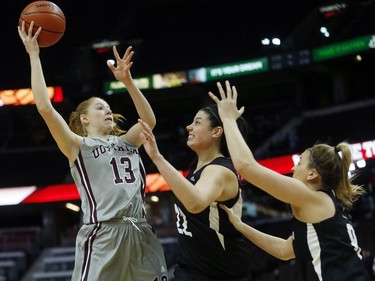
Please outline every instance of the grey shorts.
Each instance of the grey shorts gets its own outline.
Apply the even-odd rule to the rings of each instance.
[[[139,219],[136,221],[124,221],[120,220],[112,222],[103,222],[96,224],[88,224],[81,227],[77,235],[76,242],[76,248],[75,265],[72,278],[72,281],[108,281],[112,280],[121,281],[167,281],[167,269],[163,249],[152,229],[145,219]]]

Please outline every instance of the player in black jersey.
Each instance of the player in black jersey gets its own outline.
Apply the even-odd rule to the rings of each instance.
[[[231,208],[241,197],[239,179],[228,156],[222,124],[219,118],[216,105],[210,105],[199,110],[195,116],[193,122],[186,127],[188,132],[187,145],[197,154],[197,160],[192,171],[186,178],[181,174],[160,154],[153,134],[148,125],[141,120],[139,122],[144,126],[143,137],[143,144],[145,149],[163,177],[169,185],[177,198],[175,206],[179,248],[177,260],[178,265],[174,272],[174,281],[211,281],[215,280],[238,281],[250,280],[250,257],[248,253],[251,243],[239,232],[231,224],[225,211],[218,206],[219,202]],[[242,128],[247,129],[247,123],[241,118],[237,121]]]
[[[364,193],[364,189],[360,186],[352,184],[348,175],[351,158],[350,150],[347,143],[341,143],[334,147],[324,144],[317,144],[302,153],[299,163],[293,167],[293,177],[284,176],[261,165],[256,161],[251,151],[242,137],[235,120],[240,117],[244,111],[244,107],[237,109],[237,90],[226,81],[226,94],[220,83],[217,83],[221,99],[210,92],[210,97],[217,103],[226,135],[228,146],[235,168],[246,180],[278,199],[291,205],[293,215],[292,226],[293,233],[287,240],[263,233],[242,222],[238,214],[226,206],[222,206],[227,212],[233,225],[250,240],[262,249],[277,258],[284,260],[295,258],[301,271],[302,280],[309,281],[361,281],[370,280],[363,266],[361,253],[355,233],[346,210],[350,207],[357,198]]]

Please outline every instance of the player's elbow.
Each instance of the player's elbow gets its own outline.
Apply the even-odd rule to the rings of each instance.
[[[150,121],[152,122],[149,123],[149,125],[151,129],[155,128],[156,124],[156,118],[152,118],[154,119]]]
[[[282,253],[278,256],[276,257],[279,258],[279,259],[284,261],[288,261],[295,258],[295,257],[289,254],[283,253]]]
[[[152,118],[150,118],[146,120],[142,120],[144,121],[148,124],[151,129],[154,129],[156,125],[156,120],[155,116]]]
[[[39,113],[42,117],[47,117],[52,114],[53,110],[54,109],[50,106],[46,105],[39,105],[38,104],[37,109]]]
[[[251,165],[251,163],[245,159],[235,159],[237,160],[233,160],[233,164],[237,172],[242,175]]]
[[[187,210],[191,213],[196,214],[201,212],[208,206],[203,205],[200,201],[193,201],[186,204],[184,205]]]
[[[294,250],[291,244],[290,238],[283,243],[280,243],[278,250],[275,256],[277,258],[284,261],[287,261],[295,258]]]

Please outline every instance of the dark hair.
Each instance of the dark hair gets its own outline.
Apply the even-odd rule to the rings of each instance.
[[[209,117],[209,121],[212,129],[219,126],[223,127],[223,124],[220,118],[220,116],[218,110],[217,104],[211,104],[211,105],[201,108],[200,111],[202,111],[206,113]],[[249,129],[249,126],[247,121],[241,116],[236,121],[242,136],[247,142],[247,137]],[[224,130],[224,135],[221,140],[220,148],[220,152],[226,157],[230,157],[225,136],[225,132]]]
[[[208,116],[209,123],[211,128],[214,128],[219,126],[223,128],[223,124],[219,116],[217,104],[211,104],[211,105],[204,107],[199,110],[205,112]],[[236,121],[242,136],[247,142],[247,137],[249,130],[249,126],[247,121],[241,115]],[[230,158],[229,150],[228,149],[224,130],[224,133],[220,141],[220,151],[225,157]],[[190,164],[189,168],[190,172],[194,170],[196,166],[198,161],[197,155]],[[246,182],[240,175],[236,175],[238,176],[240,185],[244,185]]]

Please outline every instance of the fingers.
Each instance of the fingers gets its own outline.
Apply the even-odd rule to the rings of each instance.
[[[211,98],[212,99],[216,102],[214,103],[219,103],[220,101],[216,95],[215,95],[211,92],[208,93]]]
[[[123,59],[128,59],[129,55],[131,59],[132,55],[133,57],[134,51],[132,51],[132,46],[129,46],[126,50],[125,55],[124,53]]]
[[[143,130],[140,134],[140,138],[142,143],[144,144],[147,140],[147,138],[145,136]]]
[[[221,101],[225,101],[225,100],[234,102],[236,104],[238,96],[238,94],[237,90],[235,86],[231,86],[228,80],[226,80],[225,83],[225,92],[220,82],[217,82],[216,84],[218,88],[220,96],[221,99],[220,99],[210,91],[208,94],[214,102],[215,101],[218,105],[220,102]],[[241,111],[241,115],[244,111],[244,107],[242,107],[240,111]]]
[[[141,133],[141,136],[143,140],[141,141],[143,142],[147,141],[148,142],[152,140],[152,138],[148,132],[147,133],[144,129]]]
[[[41,32],[42,31],[42,27],[39,27],[34,35],[35,38],[37,38]]]
[[[217,86],[222,100],[226,98],[226,95],[224,91],[220,82],[217,82]]]
[[[22,39],[23,32],[24,26],[24,22],[22,22],[21,26],[19,26],[17,27],[19,35],[21,38]]]
[[[134,54],[133,50],[132,53],[131,51],[125,59],[126,64],[130,66],[129,67],[134,63],[132,62],[131,61],[131,60]]]
[[[219,204],[220,208],[222,208],[228,215],[229,217],[233,212],[232,208],[228,208],[228,207],[221,203]]]
[[[34,21],[32,21],[29,26],[28,32],[28,36],[30,36],[31,38],[32,34],[32,33],[34,25]]]
[[[240,116],[244,113],[245,109],[245,108],[243,105],[239,111]]]
[[[227,94],[227,98],[229,99],[232,99],[232,90],[229,82],[228,80],[226,81],[225,82]]]
[[[24,32],[25,28],[25,21],[23,20],[20,27],[19,26],[19,31]]]
[[[113,46],[113,53],[117,63],[116,62],[117,67],[120,65],[127,68],[127,70],[130,69],[133,64],[131,61],[134,54],[134,51],[132,51],[132,46],[129,46],[126,51],[122,58],[121,58],[119,54],[116,46]],[[112,71],[116,69],[116,67],[112,67],[109,65],[108,65],[111,69]]]
[[[141,125],[145,133],[149,136],[153,135],[152,134],[152,131],[149,125],[142,120],[140,119],[138,119],[139,124]]]
[[[120,57],[118,53],[117,48],[116,46],[113,46],[113,52],[114,56],[118,62],[119,59],[120,61]]]
[[[22,38],[25,36],[26,36],[25,27],[26,24],[24,20],[23,20],[21,24],[21,26],[18,26],[18,30],[19,34]]]
[[[225,205],[221,203],[219,203],[219,206],[227,212],[227,213],[231,211],[232,210]]]
[[[156,144],[156,140],[151,128],[150,127],[149,125],[142,120],[138,118],[138,122],[141,126],[143,130],[142,131],[140,135],[143,144],[144,143],[145,145],[146,141],[150,146],[157,146]]]
[[[42,27],[38,27],[37,30],[34,21],[31,21],[26,31],[26,22],[24,21],[23,20],[20,26],[18,26],[18,32],[20,37],[25,45],[32,44],[33,46],[36,42],[37,44],[37,39],[42,30]],[[33,35],[33,32],[36,28],[36,31]]]
[[[235,86],[232,86],[233,98],[236,102],[237,100],[238,94]],[[228,83],[229,85],[229,82]]]
[[[226,90],[225,92],[220,82],[217,82],[217,86],[221,97],[221,99],[236,99],[237,97],[237,92],[234,86],[232,88],[228,80],[226,80],[225,82],[225,86]],[[233,92],[233,97],[232,94],[232,90]]]
[[[126,51],[123,57],[123,59],[127,65],[129,70],[130,68],[133,64],[133,62],[131,62],[132,58],[134,54],[134,51],[132,51],[132,46],[129,46]]]

